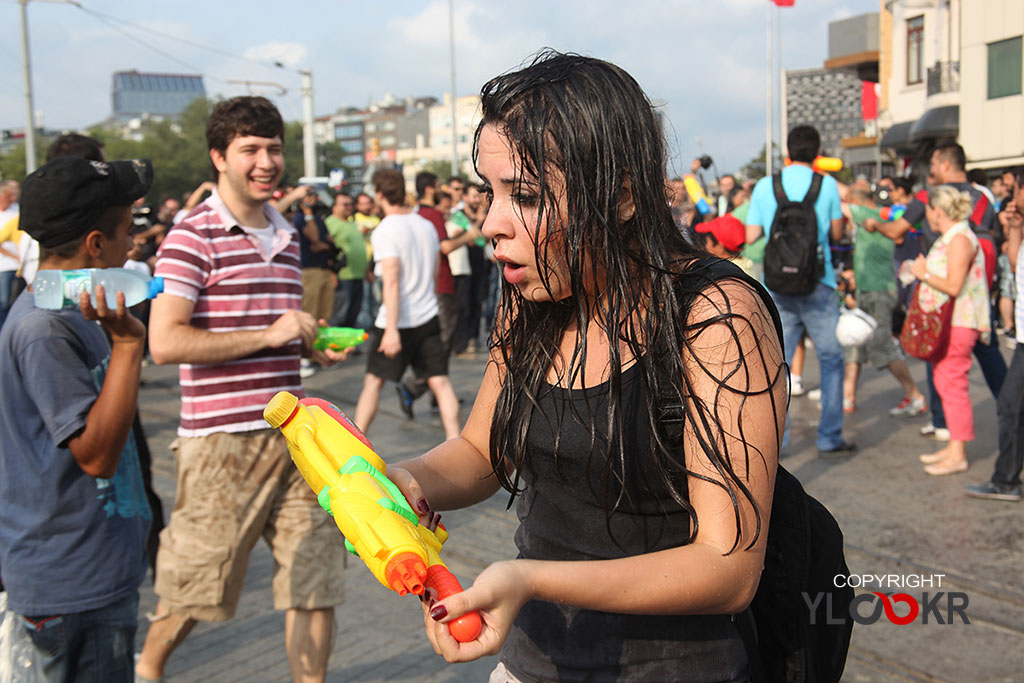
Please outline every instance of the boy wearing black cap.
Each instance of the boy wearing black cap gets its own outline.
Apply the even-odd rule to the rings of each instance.
[[[0,333],[0,376],[4,377],[6,401],[0,402],[0,561],[11,610],[35,647],[47,680],[132,681],[133,642],[137,623],[138,587],[146,571],[145,543],[152,515],[144,493],[132,425],[138,393],[145,327],[125,307],[124,294],[117,292],[117,310],[109,310],[102,287],[97,287],[95,308],[84,293],[77,309],[47,310],[36,308],[31,290],[16,300]],[[153,180],[150,161],[95,162],[75,157],[56,158],[27,177],[22,188],[21,227],[41,244],[41,270],[122,267],[131,244],[131,202],[147,192]]]

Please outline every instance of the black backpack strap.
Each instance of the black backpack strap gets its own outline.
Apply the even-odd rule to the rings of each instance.
[[[748,657],[748,672],[750,683],[769,683],[764,667],[760,651],[756,628],[756,622],[749,606],[744,612],[732,616],[742,640]]]
[[[813,175],[812,182],[810,187],[802,202],[806,206],[813,207],[820,193],[821,186],[823,181],[823,176],[820,174],[815,172]]]
[[[782,185],[781,172],[773,174],[772,183],[774,195],[778,206],[782,206],[782,204],[788,202],[789,200]]]
[[[781,346],[783,342],[783,330],[779,313],[772,297],[762,283],[749,276],[731,261],[711,256],[705,256],[697,259],[689,266],[684,276],[701,276],[708,285],[723,278],[732,278],[743,282],[749,286],[758,294],[768,311],[779,340]],[[692,303],[695,292],[691,292],[684,300],[684,307],[688,310]]]

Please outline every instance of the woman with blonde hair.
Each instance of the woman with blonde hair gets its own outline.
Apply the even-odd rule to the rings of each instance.
[[[941,235],[929,250],[927,258],[920,254],[911,266],[911,272],[920,282],[919,300],[924,311],[937,310],[950,299],[954,300],[948,349],[945,356],[933,365],[934,381],[947,417],[950,439],[948,445],[936,452],[919,456],[929,475],[944,475],[967,471],[966,443],[974,439],[973,409],[969,398],[968,381],[972,351],[980,336],[986,342],[990,333],[989,295],[985,272],[984,257],[977,238],[966,221],[971,211],[971,196],[949,185],[940,185],[929,190],[926,217],[932,228]]]

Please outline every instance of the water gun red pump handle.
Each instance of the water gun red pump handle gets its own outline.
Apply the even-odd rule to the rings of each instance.
[[[440,601],[451,595],[464,591],[456,578],[444,565],[434,565],[428,568],[425,583],[426,588],[435,591]],[[450,633],[458,642],[469,642],[477,638],[482,628],[482,620],[477,610],[466,614],[448,623]]]

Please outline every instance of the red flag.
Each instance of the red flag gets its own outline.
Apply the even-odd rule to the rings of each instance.
[[[861,105],[862,113],[862,119],[866,121],[876,119],[878,114],[878,84],[868,81],[862,81],[862,101]]]
[[[770,0],[775,4],[780,7],[789,7],[794,6],[795,0]]]

